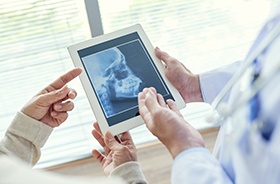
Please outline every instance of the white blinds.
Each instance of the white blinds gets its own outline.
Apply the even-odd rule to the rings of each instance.
[[[147,1],[141,0],[120,0],[116,1],[104,0],[99,1],[104,33],[109,32],[113,30],[134,24],[139,23],[143,26],[154,46],[158,46],[163,50],[165,50],[181,61],[194,72],[199,72],[211,69],[224,64],[243,59],[251,43],[254,39],[260,28],[260,27],[279,2],[275,0],[233,0],[229,1],[217,0],[154,0]]]
[[[200,1],[192,0],[156,0],[149,1],[137,0],[101,0],[99,4],[104,33],[106,33],[137,23],[142,24],[153,44],[167,51],[181,61],[193,71],[198,72],[243,58],[250,44],[256,35],[262,23],[267,17],[270,11],[280,2],[264,0],[254,0],[250,1],[240,0],[229,1],[215,0]],[[0,0],[0,40],[1,44],[0,57],[0,95],[0,137],[3,137],[5,131],[17,111],[38,91],[61,74],[73,67],[67,51],[66,47],[72,44],[90,38],[87,20],[84,15],[85,11],[84,4],[79,0]],[[83,158],[91,155],[91,149],[98,146],[91,136],[92,123],[95,119],[78,79],[69,85],[78,91],[78,96],[75,100],[75,109],[65,124],[55,130],[42,151],[42,157],[36,167],[38,168],[47,167]],[[204,128],[209,125],[205,124],[203,119],[209,108],[204,104],[192,104],[182,111],[186,118],[197,128]],[[131,131],[136,145],[156,139],[142,126]],[[90,27],[97,27],[102,25],[97,24]],[[92,7],[87,7],[89,12]]]
[[[74,43],[90,38],[90,34],[84,9],[83,3],[75,0],[27,0],[23,1],[19,0],[1,0],[0,5],[0,40],[1,44],[0,57],[0,84],[1,88],[0,105],[0,133],[2,138],[7,127],[10,123],[16,112],[34,95],[40,90],[60,75],[73,67],[66,47]],[[65,124],[55,130],[43,150],[43,154],[38,167],[43,167],[61,163],[81,157],[89,153],[88,141],[90,136],[91,124],[94,120],[93,116],[78,79],[69,85],[78,90],[79,97],[75,100],[76,109],[70,113],[70,117]]]

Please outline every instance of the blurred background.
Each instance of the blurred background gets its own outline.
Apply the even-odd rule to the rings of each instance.
[[[67,48],[70,45],[138,23],[142,25],[153,45],[161,48],[179,60],[194,73],[203,72],[234,61],[244,59],[249,48],[264,22],[268,19],[280,3],[276,0],[151,0],[147,1],[141,0],[59,0],[0,0],[0,41],[1,45],[0,56],[0,136],[1,139],[17,111],[36,93],[60,75],[74,67],[68,53]],[[47,168],[90,157],[92,148],[100,148],[97,142],[91,137],[92,124],[95,120],[94,116],[79,80],[78,78],[68,85],[78,90],[78,96],[75,100],[75,108],[66,122],[54,131],[43,150],[41,159],[35,168]],[[209,105],[201,103],[192,103],[181,111],[189,122],[197,129],[204,130],[212,127],[203,120],[210,109]],[[145,126],[141,126],[131,131],[136,144],[140,146],[153,143],[157,139],[148,132]]]

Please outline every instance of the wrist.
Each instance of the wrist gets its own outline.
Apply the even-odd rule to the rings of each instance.
[[[179,88],[179,91],[183,98],[186,103],[193,102],[204,102],[202,95],[202,94],[199,81],[199,75],[195,74],[192,74],[183,80],[185,81],[184,84],[180,90]]]
[[[205,146],[203,138],[199,132],[195,131],[185,131],[185,132],[181,134],[181,136],[177,137],[173,137],[171,142],[165,142],[169,145],[166,145],[166,146],[173,158],[173,159],[182,152],[193,148],[204,148]],[[180,134],[180,132],[178,133]]]
[[[195,148],[205,148],[204,145],[177,145],[175,146],[169,148],[171,149],[168,149],[173,159],[174,159],[180,154],[185,151]]]

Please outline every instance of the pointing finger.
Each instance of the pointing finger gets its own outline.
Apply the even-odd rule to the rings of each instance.
[[[82,70],[82,68],[75,68],[66,73],[61,76],[53,82],[47,87],[45,89],[49,92],[55,89],[59,89],[66,85],[69,82],[81,74]]]

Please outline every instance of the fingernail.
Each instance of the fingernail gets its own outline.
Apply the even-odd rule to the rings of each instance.
[[[143,91],[144,92],[148,92],[148,88],[144,88]]]
[[[56,115],[57,117],[58,113],[54,111],[50,114],[55,117]]]
[[[76,94],[72,92],[69,92],[68,96],[70,97],[68,98],[74,99],[76,96]]]
[[[112,133],[108,131],[106,134],[106,136],[109,140],[113,139],[113,137]]]
[[[62,105],[56,105],[56,109],[60,110],[61,108],[62,110]]]

